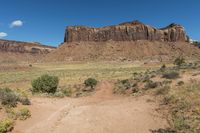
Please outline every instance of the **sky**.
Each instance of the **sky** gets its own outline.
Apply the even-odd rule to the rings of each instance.
[[[99,27],[118,24],[124,22],[138,20],[144,23],[152,26],[157,28],[161,28],[166,26],[171,23],[175,23],[180,24],[184,26],[188,35],[195,40],[200,40],[200,0],[0,0],[0,39],[16,40],[20,41],[39,42],[46,45],[57,46],[64,41],[64,33],[67,26],[78,25],[82,25],[94,27]]]

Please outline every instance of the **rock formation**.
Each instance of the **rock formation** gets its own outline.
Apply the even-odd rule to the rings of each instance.
[[[183,26],[175,24],[170,24],[170,25],[166,27],[161,29],[157,29],[148,25],[146,25],[138,21],[132,21],[134,22],[129,22],[120,24],[115,26],[110,26],[99,28],[94,28],[82,26],[70,26],[66,29],[64,42],[79,42],[83,41],[98,42],[103,42],[111,40],[114,41],[128,41],[145,40],[154,41],[171,42],[175,42],[179,41],[184,42],[188,40]]]
[[[50,52],[56,48],[48,46],[42,45],[38,44],[40,43],[24,42],[16,41],[4,40],[0,40],[0,51],[2,52],[6,52],[21,53],[39,54],[46,54]]]

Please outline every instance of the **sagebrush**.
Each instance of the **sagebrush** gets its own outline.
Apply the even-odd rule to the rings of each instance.
[[[59,81],[58,77],[56,76],[51,76],[46,74],[44,75],[43,75],[32,81],[32,92],[36,92],[47,93],[55,93],[57,89]]]

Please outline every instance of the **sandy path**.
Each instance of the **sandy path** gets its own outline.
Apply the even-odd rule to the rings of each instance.
[[[130,97],[124,97],[114,96],[112,93],[112,86],[107,82],[102,82],[99,86],[96,93],[91,96],[79,98],[68,98],[58,99],[40,98],[36,98],[32,100],[33,105],[31,107],[32,117],[25,121],[18,121],[12,133],[68,133],[66,132],[75,133],[133,133],[148,133],[150,129],[155,129],[165,127],[167,122],[159,116],[159,114],[155,111],[156,107],[155,103],[147,102],[148,96],[144,96],[136,98]]]

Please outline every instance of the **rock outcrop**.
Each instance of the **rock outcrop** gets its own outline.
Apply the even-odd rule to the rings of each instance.
[[[185,31],[183,26],[175,24],[170,24],[170,25],[166,27],[161,29],[157,29],[148,25],[146,25],[138,21],[132,21],[134,22],[129,22],[120,24],[115,26],[110,26],[99,28],[94,28],[82,26],[70,26],[66,29],[64,42],[79,42],[83,41],[96,42],[103,42],[111,40],[114,41],[128,41],[145,40],[154,41],[171,42],[175,42],[179,41],[184,42],[188,41]]]
[[[0,40],[0,51],[3,52],[21,53],[39,54],[46,54],[50,52],[56,48],[48,46],[47,46],[39,44],[40,43],[24,42],[16,41],[4,40]]]

